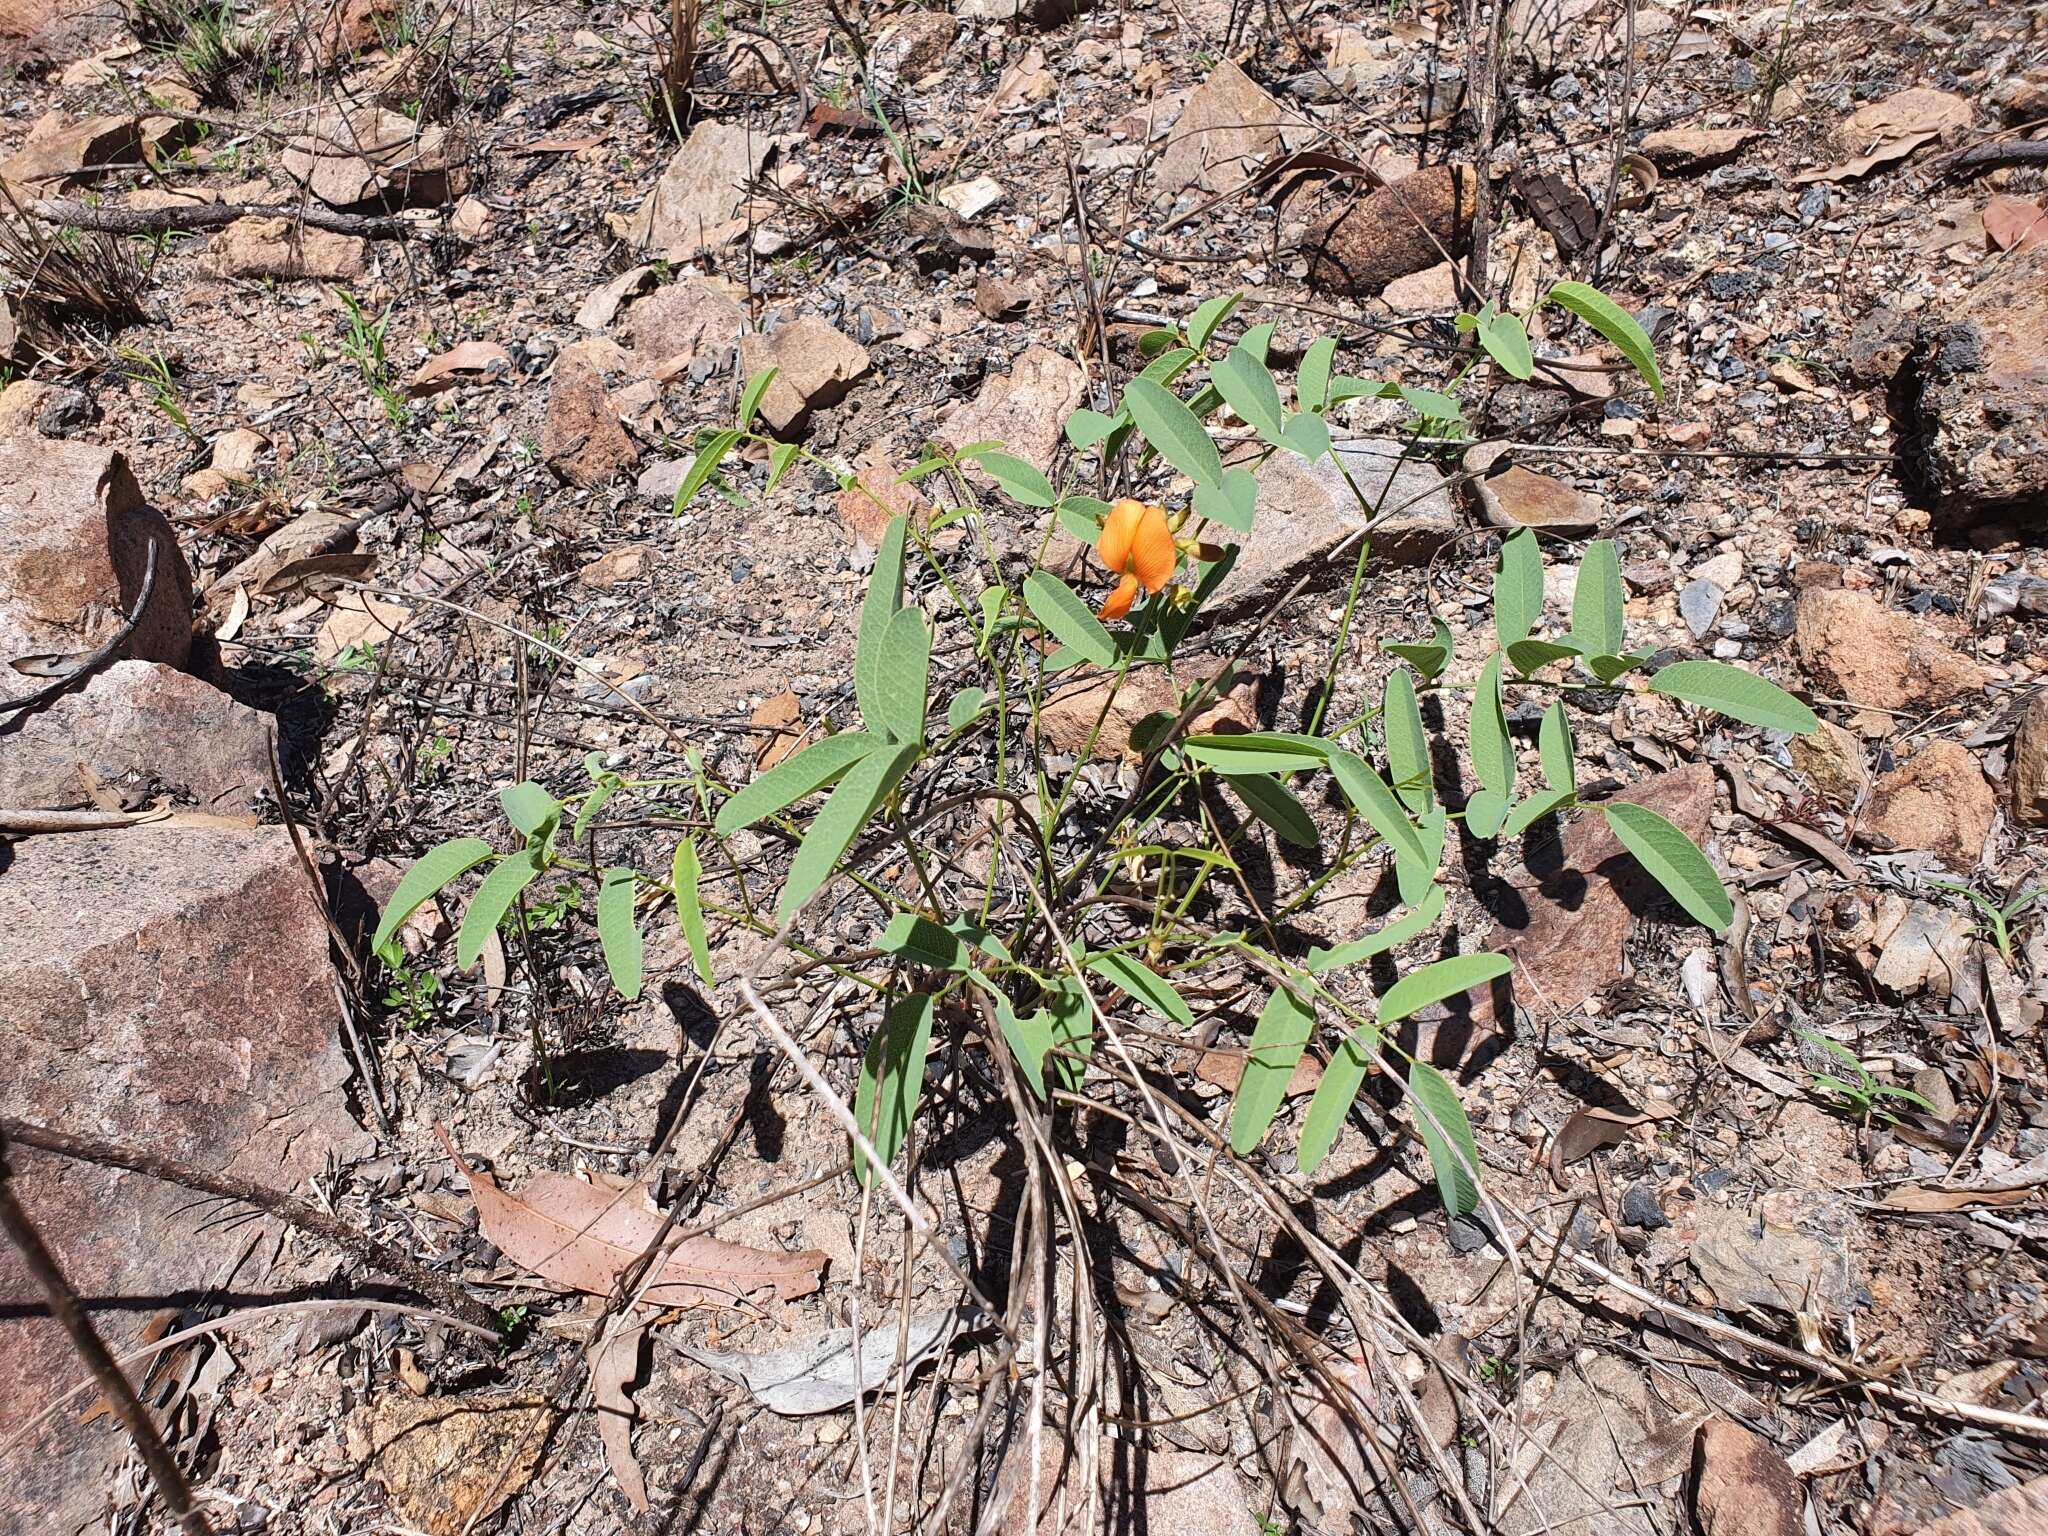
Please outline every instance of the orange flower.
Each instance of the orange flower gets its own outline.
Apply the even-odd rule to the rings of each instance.
[[[1097,556],[1121,580],[1098,614],[1105,621],[1123,618],[1129,613],[1141,584],[1148,593],[1157,593],[1171,582],[1179,557],[1164,508],[1127,499],[1114,503],[1104,521],[1097,547]]]

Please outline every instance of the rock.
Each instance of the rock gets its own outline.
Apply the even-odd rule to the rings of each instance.
[[[1255,533],[1243,543],[1237,564],[1206,611],[1215,617],[1261,613],[1306,574],[1317,589],[1349,578],[1355,555],[1332,556],[1341,543],[1371,518],[1370,509],[1361,509],[1345,477],[1346,469],[1366,497],[1387,512],[1370,535],[1375,564],[1418,565],[1457,534],[1460,519],[1445,478],[1426,461],[1402,454],[1402,444],[1393,440],[1364,438],[1343,444],[1344,471],[1327,456],[1309,464],[1289,453],[1275,454],[1255,472],[1260,488]]]
[[[1083,402],[1087,377],[1070,359],[1036,343],[1024,349],[1007,373],[988,379],[972,402],[956,410],[943,424],[943,438],[957,448],[979,441],[999,441],[1008,452],[1047,472],[1060,445],[1065,421]]]
[[[728,124],[707,118],[698,123],[683,146],[679,148],[642,206],[628,218],[612,217],[613,230],[634,249],[648,251],[675,262],[690,261],[703,252],[717,250],[745,231],[746,221],[740,216],[749,186],[765,162],[771,138],[741,124]]]
[[[1013,318],[1029,307],[1032,291],[1024,285],[1004,279],[985,276],[978,277],[975,287],[974,299],[977,310],[988,319],[997,321]]]
[[[191,649],[192,588],[189,570],[170,524],[145,502],[124,457],[113,449],[82,443],[16,437],[7,444],[8,474],[0,476],[0,668],[22,656],[89,652],[115,632],[139,594],[150,544],[157,546],[157,574],[151,597],[122,654],[182,667]]]
[[[644,499],[664,506],[671,505],[687,474],[691,461],[686,458],[655,462],[642,471],[636,482],[636,494]]]
[[[906,84],[917,82],[939,69],[959,30],[959,19],[946,11],[912,11],[903,13],[885,26],[876,39],[869,58],[874,67]]]
[[[919,270],[926,275],[954,270],[964,263],[986,263],[996,254],[993,236],[986,230],[975,226],[950,209],[934,204],[913,204],[903,210],[902,223]]]
[[[1547,878],[1531,874],[1511,894],[1489,904],[1497,921],[1481,948],[1511,953],[1517,963],[1516,986],[1548,1013],[1570,1015],[1620,981],[1626,945],[1635,914],[1670,910],[1655,881],[1613,835],[1604,816],[1594,809],[1578,812],[1563,831],[1561,852],[1545,867],[1571,872]],[[1704,843],[1714,799],[1714,770],[1697,762],[1632,784],[1615,799],[1644,806],[1671,821],[1696,843]],[[1475,1022],[1493,1019],[1494,995],[1479,992],[1472,1004]]]
[[[1678,597],[1679,611],[1694,639],[1703,639],[1713,628],[1719,616],[1726,593],[1719,584],[1707,578],[1697,577],[1680,590]]]
[[[1722,1310],[1736,1312],[1748,1308],[1791,1314],[1815,1312],[1828,1317],[1848,1313],[1855,1299],[1854,1269],[1843,1237],[1851,1222],[1837,1195],[1782,1191],[1765,1196],[1754,1213],[1703,1203],[1691,1215],[1697,1234],[1686,1254]],[[1809,1224],[1828,1235],[1825,1243],[1801,1228]]]
[[[742,371],[750,377],[771,365],[779,370],[763,397],[759,414],[778,435],[798,431],[815,410],[837,404],[871,365],[867,351],[818,315],[803,315],[767,334],[753,333],[742,338],[740,348]]]
[[[540,445],[544,460],[564,482],[587,489],[609,483],[619,472],[637,462],[639,452],[617,418],[596,364],[577,346],[562,351],[554,367]]]
[[[1994,263],[1950,324],[1925,328],[1915,357],[1919,375],[1918,409],[1933,486],[1942,497],[1970,509],[2048,497],[2048,245],[2011,253]],[[2041,522],[2038,505],[2026,514]]]
[[[551,1411],[544,1402],[523,1398],[471,1397],[421,1400],[390,1390],[351,1427],[352,1456],[385,1491],[406,1524],[434,1536],[460,1536],[487,1522],[533,1478],[549,1440],[545,1430]]]
[[[747,325],[747,313],[740,301],[744,294],[720,279],[690,277],[658,288],[646,297],[634,300],[625,311],[623,336],[636,355],[635,370],[650,378],[672,379],[688,375],[701,355],[728,355],[739,346]]]
[[[91,420],[91,402],[82,391],[57,386],[37,380],[17,379],[0,391],[0,438],[21,434],[61,438]]]
[[[1900,848],[1932,852],[1958,871],[1972,870],[1979,861],[1996,815],[1996,799],[1973,753],[1956,741],[1938,739],[1875,783],[1863,828]]]
[[[641,579],[658,558],[658,552],[653,546],[645,544],[629,544],[614,548],[582,567],[578,576],[579,583],[589,587],[604,590]]]
[[[132,114],[111,114],[70,121],[52,112],[33,125],[19,150],[0,165],[0,181],[17,184],[27,199],[54,196],[63,186],[111,164],[132,162],[142,157],[142,119]]]
[[[1914,1536],[2034,1536],[2048,1528],[2048,1476],[2039,1476],[2019,1485],[1995,1491],[1969,1508],[1954,1512],[1920,1528]]]
[[[308,45],[316,62],[325,65],[348,59],[380,44],[386,35],[396,34],[399,15],[398,0],[331,0],[324,12],[308,30]]]
[[[871,447],[856,467],[855,484],[836,493],[834,501],[836,515],[862,546],[877,550],[889,522],[899,515],[920,527],[930,519],[931,506],[915,485],[903,483],[898,478],[900,471],[879,446]]]
[[[1713,169],[1737,158],[1743,148],[1761,136],[1759,129],[1738,127],[1717,129],[1667,129],[1645,135],[1640,151],[1661,170],[1677,173],[1700,172]]]
[[[1702,1536],[1803,1536],[1805,1497],[1801,1484],[1778,1451],[1765,1440],[1728,1420],[1718,1418],[1702,1426],[1695,1441],[1692,1475],[1693,1508]]]
[[[1310,286],[1316,290],[1365,297],[1377,295],[1392,281],[1463,256],[1469,244],[1478,182],[1472,166],[1427,167],[1377,190],[1323,218],[1306,236]]]
[[[2023,715],[2014,740],[2011,780],[2011,816],[2017,824],[2031,828],[2048,827],[2048,694],[2036,694]]]
[[[1217,64],[1207,79],[1189,97],[1155,172],[1159,191],[1170,196],[1192,188],[1211,193],[1226,193],[1246,185],[1267,161],[1285,148],[1280,124],[1288,115],[1230,59]]]
[[[270,789],[270,746],[267,718],[200,680],[157,662],[125,660],[113,664],[41,709],[0,719],[0,805],[41,809],[93,808],[97,788],[120,792],[125,802],[136,806],[163,794],[207,812],[230,815],[253,813]]]
[[[1459,307],[1459,268],[1451,262],[1439,262],[1436,266],[1398,278],[1386,285],[1380,294],[1381,300],[1397,314],[1419,314],[1456,311]]]
[[[1977,936],[1969,920],[1954,909],[1885,892],[1877,902],[1868,933],[1852,935],[1863,942],[1864,954],[1859,956],[1876,985],[1888,995],[1906,999],[1927,991],[1940,998],[1972,990],[1981,968],[1972,962]]]
[[[1974,111],[1969,101],[1956,94],[1924,87],[1910,87],[1860,107],[1843,120],[1839,132],[1845,149],[1856,155],[1883,141],[1921,134],[1948,136],[1970,125]]]
[[[1523,1383],[1516,1416],[1546,1448],[1541,1456],[1530,1458],[1528,1477],[1504,1492],[1495,1528],[1504,1536],[1656,1536],[1667,1528],[1633,1490],[1654,1487],[1666,1473],[1650,1464],[1655,1451],[1688,1425],[1627,1361],[1601,1354],[1582,1366],[1570,1365],[1558,1373],[1549,1397],[1536,1401],[1533,1381]],[[1689,1451],[1689,1434],[1677,1445]],[[1682,1461],[1671,1472],[1683,1472]]]
[[[1868,593],[1840,588],[1816,587],[1801,592],[1795,608],[1794,651],[1819,693],[1859,707],[1858,726],[1868,736],[1891,729],[1891,718],[1880,711],[1911,711],[1953,703],[1957,697],[1982,691],[1991,677],[1980,665],[1946,645],[1923,621],[1911,615],[1885,609]]]
[[[19,77],[37,66],[73,59],[90,46],[91,35],[104,29],[105,21],[93,0],[0,0],[0,66]]]
[[[981,176],[962,183],[952,184],[940,189],[936,195],[939,202],[965,219],[972,220],[1000,203],[1007,194],[1002,185],[991,177]]]
[[[370,1150],[343,1105],[349,1070],[337,1041],[339,1019],[322,910],[285,828],[140,827],[17,841],[0,892],[0,1104],[24,1120],[102,1129],[137,1147],[288,1190]],[[205,1293],[222,1282],[227,1253],[208,1206],[173,1185],[15,1149],[12,1156],[20,1194],[73,1282],[86,1297],[160,1297]],[[0,1528],[54,1532],[97,1518],[111,1484],[105,1464],[129,1454],[126,1439],[110,1415],[83,1431],[72,1413],[15,1452],[0,1492]],[[0,1397],[0,1437],[8,1436],[81,1373],[75,1357],[52,1323],[10,1307],[0,1331],[13,1389]],[[96,1320],[116,1354],[136,1346],[148,1320],[147,1307],[98,1308]],[[19,1299],[33,1290],[11,1247],[0,1253],[0,1294]],[[34,1512],[27,1524],[11,1524],[8,1508]]]
[[[1578,532],[1595,526],[1604,514],[1599,500],[1561,481],[1508,462],[1505,443],[1477,443],[1464,454],[1460,467],[1475,478],[1468,482],[1486,520],[1493,526],[1508,529],[1535,527],[1561,532]]]
[[[212,238],[205,259],[206,268],[215,275],[227,278],[351,281],[367,276],[369,242],[361,238],[307,227],[284,217],[244,217],[227,226]]]
[[[579,308],[574,321],[579,328],[594,332],[601,332],[611,325],[622,307],[653,288],[656,282],[656,271],[652,265],[644,264],[632,267],[588,294]]]
[[[1897,374],[1912,350],[1918,334],[1918,324],[1912,317],[1880,303],[1863,316],[1852,330],[1848,345],[1849,368],[1852,376],[1864,383],[1886,383]]]
[[[1829,721],[1822,720],[1818,731],[1790,738],[1787,744],[1794,765],[1832,806],[1845,812],[1854,808],[1869,789],[1870,781],[1860,742],[1854,735]]]
[[[1047,739],[1057,751],[1077,753],[1087,750],[1093,759],[1108,760],[1142,755],[1143,741],[1133,747],[1132,730],[1150,714],[1178,711],[1180,694],[1162,667],[1129,672],[1104,714],[1114,680],[1100,677],[1078,684],[1056,684],[1040,713]],[[1258,730],[1257,698],[1259,677],[1241,674],[1227,691],[1200,712],[1190,724],[1191,734]],[[1175,670],[1183,689],[1214,677],[1223,663],[1215,658],[1197,658],[1178,663]]]
[[[210,468],[231,483],[246,484],[255,478],[260,457],[269,445],[269,439],[261,433],[247,428],[236,428],[213,440]]]
[[[1655,1183],[1649,1180],[1640,1180],[1629,1186],[1623,1195],[1620,1208],[1620,1216],[1623,1225],[1642,1230],[1654,1230],[1669,1226],[1670,1222],[1660,1204]]]
[[[340,210],[374,205],[427,206],[450,203],[468,189],[466,141],[437,123],[419,123],[399,112],[373,106],[347,111],[331,106],[317,111],[305,132],[290,141],[281,158],[284,170],[322,201]]]

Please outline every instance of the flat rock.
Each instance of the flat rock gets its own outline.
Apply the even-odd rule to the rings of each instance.
[[[1454,264],[1445,260],[1432,267],[1396,279],[1386,285],[1380,294],[1381,300],[1397,314],[1420,314],[1457,311],[1459,304],[1459,268]]]
[[[1661,170],[1682,173],[1705,171],[1733,161],[1745,147],[1761,137],[1761,129],[1736,127],[1715,129],[1667,129],[1645,135],[1640,151]]]
[[[157,544],[157,575],[152,594],[122,654],[182,667],[191,649],[192,589],[190,574],[170,523],[146,504],[124,457],[110,447],[18,436],[7,443],[8,474],[0,477],[0,668],[21,656],[89,652],[110,637],[140,594],[150,543]]]
[[[708,250],[719,249],[743,232],[747,223],[741,215],[748,185],[764,165],[770,144],[769,136],[740,124],[727,124],[708,118],[700,121],[675,155],[640,208],[627,218],[613,218],[615,232],[635,249],[651,252],[672,261],[688,261]]]
[[[1498,1527],[1504,1536],[1655,1536],[1661,1528],[1634,1490],[1659,1480],[1646,1475],[1645,1462],[1662,1437],[1685,1423],[1626,1361],[1604,1354],[1559,1372],[1550,1395],[1538,1405],[1524,1401],[1518,1416],[1545,1445],[1545,1454],[1530,1457],[1528,1476],[1501,1508]]]
[[[217,276],[231,278],[349,281],[367,276],[369,242],[362,238],[308,227],[283,217],[242,217],[213,235],[204,259],[206,268]]]
[[[771,365],[779,371],[761,400],[760,415],[778,434],[800,430],[814,411],[838,403],[871,365],[868,351],[818,315],[803,315],[768,334],[751,333],[740,340],[741,369],[750,377]]]
[[[137,160],[142,152],[143,120],[133,114],[100,115],[71,122],[51,113],[34,125],[17,152],[0,164],[0,180],[16,184],[33,197],[49,197],[67,183],[97,172],[101,166]]]
[[[73,59],[86,49],[93,34],[106,30],[107,16],[93,0],[0,0],[0,66],[14,70]]]
[[[143,826],[18,841],[0,891],[0,1087],[8,1112],[36,1122],[101,1130],[169,1157],[289,1189],[368,1148],[342,1101],[349,1070],[337,1040],[339,1021],[323,915],[287,830]],[[20,1194],[75,1285],[87,1297],[154,1298],[203,1293],[223,1280],[231,1247],[213,1227],[212,1208],[172,1185],[18,1150],[13,1154]],[[99,1514],[109,1486],[106,1465],[128,1453],[111,1415],[82,1428],[72,1413],[13,1451],[0,1494],[0,1529],[67,1531]],[[0,1438],[10,1434],[81,1374],[68,1345],[50,1322],[9,1310],[0,1327],[13,1390],[0,1395]],[[117,1353],[137,1344],[149,1307],[99,1309],[96,1320]],[[33,1289],[11,1247],[0,1254],[0,1295],[23,1297]]]
[[[692,277],[661,286],[646,296],[633,300],[624,313],[623,338],[637,355],[636,369],[650,378],[677,378],[689,373],[701,355],[729,354],[738,346],[747,325],[747,314],[739,299],[744,296],[723,280]]]
[[[1158,190],[1171,196],[1192,187],[1206,192],[1223,193],[1237,189],[1255,176],[1267,160],[1284,150],[1281,122],[1289,115],[1236,64],[1226,59],[1218,64],[1207,79],[1190,96],[1157,167]]]
[[[540,442],[543,459],[561,479],[583,489],[605,484],[638,460],[638,450],[618,420],[597,365],[578,347],[570,347],[558,356],[553,373]]]
[[[1255,533],[1242,544],[1237,563],[1207,611],[1219,618],[1261,612],[1306,575],[1317,589],[1348,579],[1356,550],[1334,555],[1342,542],[1371,519],[1370,509],[1361,509],[1342,470],[1327,456],[1310,464],[1286,452],[1275,454],[1255,472],[1260,488]],[[1414,565],[1423,563],[1458,532],[1459,516],[1445,477],[1428,462],[1402,456],[1402,443],[1386,439],[1358,439],[1338,449],[1351,476],[1370,503],[1386,511],[1371,533],[1373,559],[1377,564]]]
[[[1556,478],[1507,462],[1499,443],[1481,443],[1466,451],[1460,467],[1476,477],[1467,483],[1488,524],[1507,529],[1531,527],[1560,532],[1588,530],[1600,521],[1605,512],[1598,499]]]
[[[1080,367],[1063,355],[1035,343],[1025,348],[1006,373],[987,379],[973,401],[955,410],[943,425],[942,436],[957,449],[981,441],[999,441],[1008,452],[1048,472],[1062,440],[1065,421],[1083,401],[1087,380]]]
[[[2015,737],[2011,773],[2011,815],[2017,824],[2032,828],[2048,827],[2048,694],[2037,694],[2027,707]]]
[[[1945,643],[1923,619],[1884,608],[1869,594],[1842,588],[1815,587],[1802,592],[1795,609],[1794,651],[1819,693],[1859,707],[1858,726],[1868,735],[1890,730],[1892,719],[1882,711],[1917,711],[1983,690],[1991,678],[1984,668]]]
[[[1759,1436],[1728,1420],[1718,1418],[1702,1426],[1696,1437],[1692,1478],[1694,1508],[1702,1536],[1800,1536],[1804,1529],[1805,1495],[1801,1484],[1777,1449]]]
[[[1845,1234],[1850,1219],[1834,1195],[1782,1191],[1764,1197],[1754,1212],[1707,1204],[1696,1206],[1691,1219],[1697,1233],[1686,1254],[1723,1311],[1738,1312],[1746,1308],[1794,1314],[1816,1310],[1825,1316],[1841,1316],[1851,1308],[1856,1290]]]
[[[2039,1476],[2019,1485],[1995,1491],[1969,1508],[1960,1510],[1921,1527],[1914,1536],[2036,1536],[2048,1527],[2048,1476]]]
[[[1310,260],[1309,283],[1316,291],[1372,297],[1396,280],[1463,256],[1469,244],[1479,181],[1472,166],[1434,166],[1417,171],[1332,212],[1311,229],[1304,242]]]
[[[1869,789],[1870,779],[1860,740],[1851,733],[1829,721],[1822,720],[1818,731],[1790,738],[1787,744],[1794,765],[1814,786],[1829,803],[1844,811],[1851,810]]]
[[[1097,678],[1077,683],[1055,683],[1040,714],[1048,742],[1058,751],[1087,754],[1100,761],[1135,755],[1131,733],[1146,716],[1177,709],[1179,693],[1163,668],[1134,670],[1115,688],[1111,679]],[[1258,730],[1257,694],[1260,678],[1244,673],[1190,722],[1191,734]],[[1194,658],[1179,663],[1175,670],[1182,689],[1214,677],[1223,665],[1219,658]]]
[[[142,800],[166,793],[181,803],[219,814],[253,813],[270,786],[270,740],[265,717],[199,679],[157,662],[126,660],[115,663],[43,708],[0,719],[0,805],[41,809],[91,808],[96,788],[120,791]]]
[[[1916,357],[1920,386],[1918,408],[1931,480],[1941,497],[1968,508],[2032,501],[2029,515],[2037,525],[2044,519],[2038,501],[2048,495],[2048,245],[2011,253],[1995,262],[1951,323],[1924,330]]]
[[[1973,752],[1952,740],[1936,740],[1874,784],[1863,829],[1901,848],[1932,852],[1953,868],[1965,872],[1978,864],[1996,815],[1996,798]]]
[[[347,111],[330,106],[317,112],[304,132],[289,142],[281,158],[284,170],[322,201],[339,210],[376,205],[439,205],[461,196],[468,186],[467,147],[462,138],[439,124],[417,122],[399,112],[373,106]]]

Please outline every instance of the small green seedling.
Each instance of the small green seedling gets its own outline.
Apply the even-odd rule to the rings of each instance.
[[[1841,1102],[1830,1106],[1850,1112],[1860,1124],[1868,1124],[1873,1120],[1890,1123],[1898,1118],[1880,1105],[1882,1100],[1901,1100],[1920,1110],[1930,1112],[1934,1107],[1925,1097],[1912,1090],[1881,1082],[1872,1075],[1855,1054],[1843,1046],[1811,1030],[1799,1029],[1796,1033],[1845,1065],[1854,1075],[1854,1081],[1824,1073],[1810,1073],[1810,1084],[1816,1090],[1835,1095]]]

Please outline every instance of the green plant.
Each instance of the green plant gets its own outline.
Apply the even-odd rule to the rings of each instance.
[[[431,969],[414,969],[394,934],[375,947],[375,957],[385,970],[385,988],[381,1001],[387,1015],[401,1030],[414,1031],[431,1026],[437,1017],[441,990],[440,978]]]
[[[1838,1101],[1833,1107],[1844,1110],[1860,1123],[1867,1125],[1873,1119],[1889,1122],[1897,1118],[1879,1105],[1881,1100],[1892,1099],[1903,1101],[1922,1111],[1932,1111],[1932,1106],[1926,1098],[1913,1090],[1881,1082],[1873,1076],[1854,1053],[1838,1043],[1809,1029],[1798,1029],[1794,1032],[1843,1065],[1854,1077],[1849,1079],[1825,1073],[1809,1073],[1811,1086],[1821,1092],[1834,1095]]]
[[[332,292],[345,311],[344,329],[340,342],[341,355],[356,366],[365,384],[379,401],[393,426],[403,426],[408,416],[404,396],[395,386],[387,352],[387,340],[395,306],[389,302],[374,320],[363,305],[347,290],[337,289]]]
[[[2013,936],[2020,918],[2048,892],[2048,888],[2040,887],[2029,888],[2001,902],[1996,894],[1985,894],[1965,884],[1935,879],[1927,881],[1932,887],[1965,897],[1977,909],[1977,930],[1989,939],[2008,968],[2013,964]]]
[[[416,754],[414,773],[416,785],[425,787],[445,777],[454,748],[454,743],[448,736],[438,735],[421,746]]]
[[[116,351],[116,361],[127,377],[139,384],[149,393],[152,405],[182,433],[196,441],[204,441],[191,422],[178,388],[172,363],[159,349],[152,347],[148,352],[127,348]]]
[[[1494,647],[1474,677],[1451,679],[1452,630],[1432,615],[1427,637],[1382,645],[1393,666],[1353,718],[1325,727],[1322,707],[1340,678],[1370,553],[1361,536],[1324,685],[1303,731],[1194,732],[1190,723],[1235,679],[1234,663],[1197,680],[1175,672],[1176,656],[1259,524],[1256,463],[1279,452],[1312,463],[1332,454],[1327,411],[1366,394],[1404,398],[1424,423],[1461,418],[1459,383],[1435,393],[1336,375],[1333,337],[1307,347],[1288,404],[1265,359],[1272,328],[1254,325],[1219,355],[1214,336],[1238,300],[1229,295],[1145,340],[1149,363],[1111,411],[1076,411],[1066,436],[1103,474],[1192,482],[1184,506],[1116,508],[987,442],[930,453],[900,478],[941,488],[929,530],[888,522],[857,622],[853,688],[858,718],[747,782],[620,777],[586,760],[591,787],[563,800],[527,783],[501,797],[519,843],[506,853],[475,836],[437,845],[405,875],[383,923],[486,864],[456,938],[456,963],[471,966],[519,894],[550,870],[597,889],[596,930],[614,986],[629,999],[642,990],[641,909],[672,903],[700,980],[712,982],[709,921],[775,937],[827,962],[854,932],[865,955],[846,973],[887,1005],[865,1049],[851,1104],[856,1172],[868,1184],[912,1139],[933,1040],[979,1039],[1021,1118],[1133,1087],[1145,1039],[1194,1029],[1197,995],[1236,998],[1224,1019],[1251,1020],[1223,1141],[1248,1158],[1274,1133],[1296,1065],[1313,1049],[1323,1071],[1294,1131],[1300,1173],[1319,1167],[1375,1073],[1401,1094],[1448,1211],[1481,1204],[1480,1153],[1450,1078],[1397,1043],[1402,1021],[1508,976],[1505,955],[1443,952],[1444,855],[1453,827],[1469,842],[1514,837],[1580,804],[1567,695],[1630,687],[1787,732],[1818,727],[1806,706],[1764,678],[1716,661],[1683,662],[1640,678],[1648,650],[1628,647],[1617,550],[1605,539],[1584,546],[1568,628],[1545,630],[1543,554],[1527,530],[1504,541],[1494,582]],[[1643,806],[1609,799],[1588,805],[1690,918],[1722,931],[1734,912],[1711,861],[1677,826]],[[1043,522],[1041,557],[1057,526],[1090,543],[1125,581],[1100,615],[1063,578],[1039,565],[1019,579],[994,559],[973,471]],[[799,462],[832,470],[805,448],[755,429],[773,369],[746,382],[733,424],[702,440],[674,499],[677,512],[714,485],[742,446],[765,458],[765,495]],[[1400,906],[1379,928],[1326,948],[1288,940],[1283,930],[1339,874],[1362,866],[1383,868]],[[600,854],[596,810],[619,795],[652,799],[679,792],[694,804],[664,873]],[[1133,728],[1134,775],[1107,789],[1082,767],[1121,690],[1145,672],[1166,678],[1173,703]],[[1559,284],[1548,296],[1608,338],[1661,391],[1649,342],[1612,300],[1583,285]],[[1315,859],[1318,874],[1285,899],[1260,897],[1245,872],[1248,847],[1264,834]],[[1045,740],[1049,695],[1077,684],[1101,699],[1087,747],[1062,759]],[[1467,794],[1440,794],[1424,702],[1448,720],[1463,713]],[[1511,375],[1528,364],[1521,322],[1485,311],[1471,318],[1486,357]],[[757,828],[791,848],[772,906],[733,840]],[[953,854],[960,827],[998,809],[1007,828],[978,872]],[[1546,696],[1531,773],[1518,756],[1504,701]],[[1413,944],[1432,955],[1371,990],[1368,964]],[[1211,421],[1226,406],[1258,440],[1226,460]],[[948,697],[932,698],[934,641],[946,628]],[[1336,460],[1367,518],[1393,510]],[[956,523],[975,533],[945,554],[930,536]],[[829,917],[807,929],[806,913],[836,888]],[[1184,394],[1186,376],[1206,362],[1208,383]]]
[[[240,76],[267,63],[271,52],[268,30],[260,24],[245,23],[237,13],[235,0],[136,0],[131,9],[131,24],[139,40],[151,51],[171,58],[201,99],[221,104],[233,104],[232,86]]]

